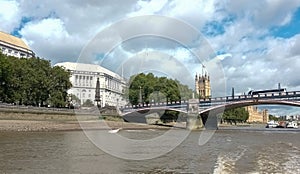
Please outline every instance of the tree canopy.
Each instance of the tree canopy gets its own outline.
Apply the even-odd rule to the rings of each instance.
[[[70,76],[70,72],[66,71],[64,68],[55,66],[56,67],[51,67],[50,61],[37,58],[18,58],[4,55],[0,53],[0,101],[8,103],[13,103],[23,105],[31,105],[35,106],[42,105],[50,105],[56,107],[62,107],[66,105],[67,90],[71,88],[71,83],[69,80]]]
[[[129,83],[129,88],[125,93],[129,99],[130,103],[135,105],[137,104],[144,103],[148,104],[150,103],[165,102],[169,102],[185,100],[192,98],[193,91],[186,85],[181,84],[178,80],[174,80],[163,77],[157,77],[153,75],[155,74],[149,73],[147,74],[141,73],[131,77]]]
[[[248,120],[249,116],[249,115],[248,111],[244,108],[233,108],[235,109],[231,109],[225,110],[224,114],[223,112],[222,120],[223,120],[230,123],[235,122],[233,123],[240,122],[246,122]]]

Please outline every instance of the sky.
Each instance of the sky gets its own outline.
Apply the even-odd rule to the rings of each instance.
[[[123,65],[127,65],[125,69],[125,74],[130,75],[139,71],[154,72],[176,78],[192,87],[195,73],[202,73],[201,66],[205,66],[205,70],[212,78],[213,87],[216,96],[229,95],[233,86],[236,94],[242,94],[252,89],[257,90],[276,88],[278,83],[289,91],[300,90],[300,0],[258,0],[254,1],[244,0],[117,0],[91,0],[87,1],[73,0],[51,0],[46,1],[32,0],[0,0],[0,30],[21,38],[30,46],[37,56],[51,60],[52,64],[69,61],[74,62],[79,61],[97,63],[119,73],[124,73]],[[279,114],[292,113],[300,113],[299,109],[287,107],[270,107],[270,113],[275,112]],[[155,15],[159,17],[150,17],[144,15]],[[146,33],[153,35],[142,35]],[[162,37],[157,37],[160,33]]]

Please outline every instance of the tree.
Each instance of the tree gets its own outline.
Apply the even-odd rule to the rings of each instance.
[[[90,107],[94,106],[94,103],[89,99],[87,99],[83,104],[82,106],[85,107]]]
[[[271,114],[269,114],[269,120],[280,121],[281,121],[280,118],[275,116]]]
[[[169,78],[163,77],[156,77],[151,73],[147,74],[141,73],[140,74],[132,76],[131,77],[129,83],[130,83],[129,87],[125,93],[128,97],[131,104],[136,105],[140,103],[140,92],[142,95],[142,103],[144,103],[148,104],[154,102],[158,103],[159,102],[172,102],[176,101],[187,100],[191,98],[193,93],[194,92],[190,89],[189,89],[187,85],[183,85],[177,80],[167,79]]]
[[[51,67],[50,61],[41,59],[37,57],[29,58],[18,58],[4,55],[0,53],[0,99],[2,102],[37,106],[43,105],[50,104],[55,107],[61,107],[65,106],[65,103],[67,94],[67,90],[71,88],[71,83],[69,80],[70,74],[71,73],[60,67]]]
[[[50,75],[51,79],[48,90],[50,94],[50,96],[49,100],[52,106],[57,107],[61,107],[65,106],[67,97],[67,90],[71,88],[72,86],[71,82],[69,81],[70,73],[71,72],[66,71],[64,68],[56,66],[57,67],[53,67],[51,72]]]
[[[244,108],[236,108],[232,109],[228,109],[227,111],[227,108],[223,114],[222,119],[227,122],[232,123],[230,124],[239,122],[243,123],[247,121],[249,117],[249,115],[248,111]]]

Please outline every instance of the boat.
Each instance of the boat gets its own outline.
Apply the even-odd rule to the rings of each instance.
[[[278,124],[277,128],[286,128],[287,124],[287,122],[285,121],[279,121]]]
[[[298,128],[298,123],[295,121],[290,121],[292,122],[288,122],[286,127],[289,128]]]
[[[275,128],[279,126],[278,122],[277,122],[273,120],[272,120],[268,122],[267,123],[266,128]]]

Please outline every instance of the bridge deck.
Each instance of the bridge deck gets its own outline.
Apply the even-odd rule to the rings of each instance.
[[[274,93],[251,95],[242,95],[232,96],[220,97],[205,99],[199,99],[199,107],[203,110],[211,110],[215,108],[225,107],[230,106],[240,106],[240,107],[249,105],[266,104],[278,104],[283,105],[300,106],[300,91],[292,91],[290,92]],[[166,109],[182,111],[187,111],[188,101],[180,101],[178,102],[156,103],[137,105],[126,106],[119,109],[124,113],[124,114],[141,110],[152,109],[157,109],[166,110]]]

